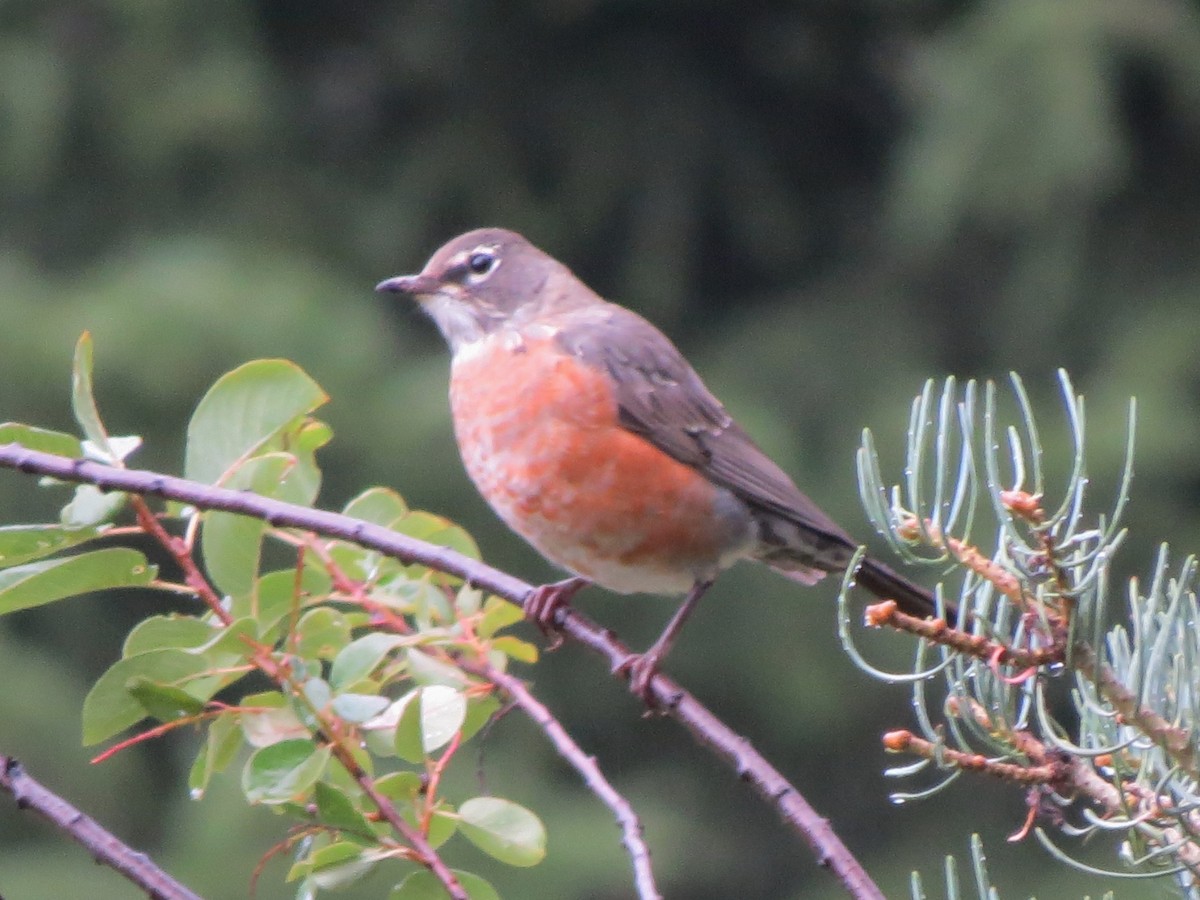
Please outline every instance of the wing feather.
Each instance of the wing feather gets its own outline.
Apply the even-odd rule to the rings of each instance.
[[[818,542],[852,546],[854,541],[790,480],[736,423],[669,339],[643,318],[628,310],[608,303],[603,314],[559,333],[558,340],[569,352],[589,364],[606,368],[615,383],[621,424],[676,459],[695,468],[746,502],[757,513],[778,516],[814,534]]]

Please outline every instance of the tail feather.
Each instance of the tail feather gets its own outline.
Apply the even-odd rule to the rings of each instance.
[[[792,518],[756,511],[759,530],[759,544],[752,555],[785,576],[803,584],[814,584],[827,573],[843,573],[858,549],[858,543],[831,521],[819,528],[808,520],[824,513],[810,511],[807,519]],[[900,575],[882,563],[866,556],[861,562],[854,578],[855,583],[882,600],[894,600],[901,611],[920,618],[937,615],[936,603],[932,592]],[[948,603],[943,613],[948,624],[955,625],[958,617],[956,608]]]
[[[787,578],[803,585],[810,586],[814,585],[826,577],[827,573],[822,570],[804,566],[789,562],[785,567],[772,560],[771,565],[773,570]]]
[[[936,602],[931,591],[903,577],[885,565],[867,557],[863,561],[855,575],[855,582],[882,600],[894,600],[901,611],[917,617],[933,616],[937,614]],[[942,615],[951,626],[956,625],[957,609],[947,603]]]

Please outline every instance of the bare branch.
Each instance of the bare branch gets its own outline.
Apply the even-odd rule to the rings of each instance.
[[[17,760],[10,756],[0,756],[0,787],[12,795],[19,808],[33,810],[85,847],[96,861],[111,867],[156,900],[201,900],[200,896],[176,881],[158,867],[144,854],[131,848],[75,807],[31,777]]]

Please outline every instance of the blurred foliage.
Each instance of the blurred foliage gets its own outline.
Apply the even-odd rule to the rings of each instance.
[[[133,464],[179,469],[182,426],[205,385],[246,358],[292,357],[327,389],[337,441],[323,456],[323,504],[334,508],[371,483],[394,484],[417,506],[449,514],[476,533],[487,559],[535,580],[550,569],[494,523],[455,460],[445,401],[445,354],[430,325],[370,294],[379,278],[414,269],[449,235],[490,223],[520,229],[606,294],[648,314],[677,340],[729,406],[821,505],[858,535],[868,531],[854,490],[852,452],[864,424],[875,428],[884,453],[900,453],[909,397],[925,375],[1022,373],[1037,400],[1054,403],[1053,368],[1064,364],[1088,398],[1094,479],[1115,483],[1127,395],[1137,393],[1142,417],[1129,542],[1117,567],[1144,573],[1161,537],[1183,553],[1200,545],[1196,432],[1200,403],[1200,5],[1193,0],[869,0],[835,2],[566,0],[364,2],[9,0],[0,6],[0,418],[65,426],[68,360],[79,331],[96,334],[98,395],[115,430],[148,438]],[[1034,847],[1003,845],[1024,811],[1001,791],[898,810],[886,805],[877,733],[903,717],[904,693],[870,689],[835,646],[832,586],[805,591],[749,568],[722,579],[671,658],[671,670],[756,742],[826,813],[890,894],[907,890],[907,874],[982,830],[992,875],[1007,895],[1076,896],[1099,886],[1070,881]],[[694,898],[836,897],[829,879],[741,786],[725,782],[671,725],[639,720],[636,706],[584,655],[569,648],[538,664],[537,690],[600,758],[643,815],[667,895]],[[49,784],[94,792],[89,812],[136,840],[208,897],[241,897],[263,839],[249,836],[255,820],[214,796],[194,805],[183,794],[177,742],[130,754],[155,782],[132,809],[116,764],[83,772],[72,740],[36,746],[24,691],[0,691],[0,742]],[[512,895],[600,898],[629,894],[614,828],[527,727],[513,718],[489,736],[483,767],[543,814],[552,835],[546,863],[506,886]],[[78,718],[80,690],[117,657],[121,634],[146,601],[103,598],[15,616],[0,640],[57,667],[63,690],[38,690],[40,715],[53,732]],[[0,891],[12,896],[64,896],[67,865],[77,864],[89,897],[128,897],[52,836],[33,844],[27,819],[0,810]],[[595,590],[579,601],[635,644],[650,640],[670,611],[667,601],[610,598]],[[0,503],[12,517],[33,516],[38,499],[11,473],[0,473]],[[26,662],[0,652],[0,680],[26,684]]]

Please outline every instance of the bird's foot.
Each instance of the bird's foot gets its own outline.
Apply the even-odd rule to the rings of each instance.
[[[614,674],[628,677],[631,692],[641,699],[648,709],[646,715],[665,713],[665,709],[653,689],[653,679],[658,672],[661,658],[658,654],[649,651],[641,654],[635,653],[629,654],[612,669]],[[674,703],[669,700],[665,706],[670,707]]]
[[[629,682],[631,692],[638,696],[649,706],[656,705],[651,692],[651,683],[658,666],[658,660],[649,653],[630,653],[613,670],[614,674],[626,676]]]
[[[590,584],[589,580],[575,576],[561,581],[536,587],[524,598],[523,607],[526,617],[532,621],[551,642],[548,651],[554,651],[562,642],[562,636],[559,631],[561,611],[568,606],[575,593]]]

